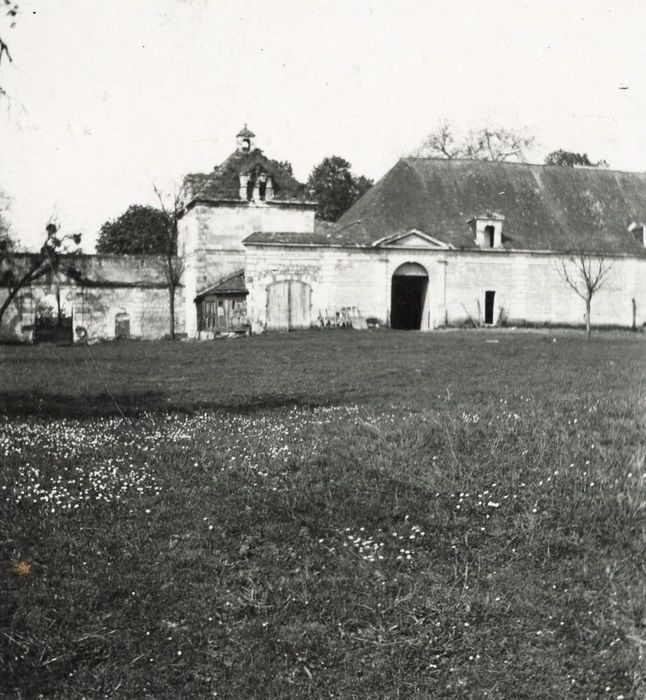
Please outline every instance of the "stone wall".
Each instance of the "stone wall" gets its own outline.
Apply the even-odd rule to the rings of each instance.
[[[248,245],[246,272],[249,316],[254,332],[264,330],[266,320],[267,285],[287,278],[303,281],[312,286],[311,318],[314,325],[320,317],[332,316],[343,309],[354,308],[362,317],[374,317],[387,324],[390,320],[391,288],[392,275],[402,263],[413,262],[422,265],[428,271],[428,285],[422,318],[422,330],[483,320],[485,291],[495,291],[494,322],[542,324],[583,324],[584,303],[566,284],[559,271],[560,256],[542,253],[519,253],[492,250],[467,252],[442,250],[364,249],[255,245]],[[632,323],[632,299],[636,304],[636,325],[643,325],[646,321],[646,260],[626,257],[608,258],[612,268],[607,283],[594,297],[592,303],[592,325],[615,325],[630,327]]]
[[[85,337],[92,339],[109,340],[115,337],[116,314],[127,315],[130,327],[130,337],[140,339],[155,339],[165,337],[169,331],[169,298],[167,289],[144,287],[80,287],[73,285],[62,285],[59,290],[64,306],[72,316],[75,340]],[[56,291],[52,285],[35,285],[20,291],[6,312],[0,330],[0,337],[28,341],[32,340],[36,313],[40,300]],[[176,293],[176,333],[184,333],[183,311],[184,305],[183,288],[179,287]],[[5,289],[0,288],[0,299],[4,300],[9,292]]]
[[[314,208],[308,205],[255,202],[233,202],[208,205],[196,205],[180,220],[178,248],[184,259],[185,269],[183,280],[185,288],[184,316],[186,320],[186,331],[189,337],[195,337],[197,330],[197,311],[194,300],[197,295],[228,275],[245,268],[245,249],[242,241],[256,231],[314,232]]]

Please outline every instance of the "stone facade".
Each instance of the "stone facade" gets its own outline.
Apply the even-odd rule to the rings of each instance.
[[[425,330],[454,325],[581,325],[584,321],[585,303],[568,284],[564,271],[584,289],[573,259],[581,256],[594,271],[600,263],[608,272],[604,285],[593,295],[591,314],[592,325],[636,327],[646,324],[646,252],[643,221],[646,217],[646,174],[519,164],[403,158],[327,232],[296,235],[255,233],[245,241],[248,311],[253,331],[289,326],[293,313],[289,290],[298,282],[298,297],[310,299],[310,325],[327,325],[341,319],[361,328],[368,319],[393,327]]]
[[[0,330],[0,337],[29,342],[33,340],[38,318],[45,307],[60,304],[64,316],[70,323],[70,340],[110,340],[115,338],[119,324],[122,330],[127,328],[127,337],[135,339],[157,339],[169,335],[169,293],[164,281],[159,259],[154,256],[79,255],[70,257],[68,262],[81,272],[80,279],[71,279],[62,274],[44,277],[19,292],[5,313]],[[176,291],[175,331],[180,334],[184,333],[184,291],[181,285]],[[0,301],[8,297],[7,288],[0,287]]]
[[[178,230],[178,254],[183,260],[183,276],[176,295],[176,331],[190,338],[211,337],[221,332],[260,332],[352,323],[356,328],[372,324],[424,330],[457,325],[581,325],[584,318],[585,303],[564,280],[563,264],[574,279],[578,276],[569,256],[583,253],[593,266],[602,260],[609,269],[607,281],[592,299],[592,325],[640,327],[646,323],[646,193],[646,174],[501,163],[402,159],[334,225],[314,221],[315,205],[284,164],[269,159],[254,145],[254,134],[246,127],[237,135],[235,151],[210,173],[186,175]],[[33,335],[39,304],[57,290],[67,309],[74,338],[160,338],[168,333],[168,293],[159,259],[143,256],[82,256],[74,260],[82,274],[76,279],[44,280],[21,293],[7,312],[0,334],[29,340]]]
[[[275,231],[296,232],[314,230],[314,211],[312,206],[298,203],[232,201],[227,203],[199,204],[189,209],[180,222],[178,248],[184,260],[185,269],[183,277],[184,291],[184,315],[187,335],[194,338],[198,332],[198,317],[195,299],[202,292],[227,276],[246,268],[246,253],[243,241],[256,231]]]
[[[253,330],[260,333],[266,327],[267,289],[275,282],[291,279],[301,281],[311,286],[311,325],[325,325],[328,320],[344,317],[376,318],[382,325],[391,325],[393,275],[400,266],[410,263],[418,264],[427,272],[428,280],[423,302],[420,330],[485,323],[485,292],[494,292],[493,324],[556,324],[579,325],[583,323],[584,303],[564,281],[560,266],[567,258],[549,253],[527,253],[488,251],[380,250],[351,250],[335,247],[258,246],[249,244],[247,254],[248,307]],[[592,303],[592,324],[629,327],[646,325],[646,259],[615,257],[605,260],[611,267],[606,284],[594,295]]]

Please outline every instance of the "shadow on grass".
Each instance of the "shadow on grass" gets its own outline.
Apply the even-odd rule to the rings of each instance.
[[[106,392],[92,395],[68,395],[55,393],[10,391],[0,393],[0,416],[11,417],[32,417],[58,419],[63,418],[89,418],[122,416],[133,417],[146,413],[166,413],[171,412],[191,414],[202,411],[228,411],[238,413],[251,413],[268,409],[278,409],[288,407],[313,408],[341,404],[338,396],[329,396],[312,399],[297,395],[281,394],[266,394],[254,396],[227,395],[211,400],[197,400],[189,398],[170,397],[158,391],[150,391],[110,394]]]

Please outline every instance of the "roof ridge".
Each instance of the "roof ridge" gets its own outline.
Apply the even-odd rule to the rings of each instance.
[[[576,171],[588,171],[599,172],[620,173],[646,175],[646,170],[629,170],[605,167],[585,166],[578,167],[568,166],[563,166],[551,164],[510,161],[499,161],[482,159],[464,158],[447,158],[436,156],[402,156],[398,161],[431,161],[451,163],[464,163],[491,164],[503,166],[513,166],[536,167],[548,169],[554,169]]]

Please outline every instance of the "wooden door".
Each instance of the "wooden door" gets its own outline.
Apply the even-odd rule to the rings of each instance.
[[[290,316],[289,307],[289,281],[281,281],[270,285],[267,289],[267,330],[289,330],[289,320]]]
[[[290,281],[289,286],[289,329],[310,328],[310,323],[311,289],[309,285],[299,281]]]
[[[270,284],[267,289],[267,330],[290,330],[300,328],[310,328],[311,287],[302,281],[286,280]]]

